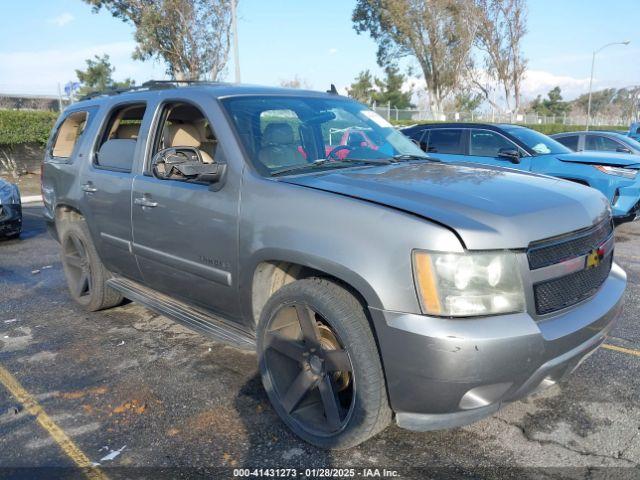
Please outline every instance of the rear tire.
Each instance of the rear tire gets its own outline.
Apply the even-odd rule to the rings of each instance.
[[[278,290],[267,302],[262,312],[257,331],[257,342],[260,372],[265,389],[275,410],[292,431],[304,440],[318,447],[330,449],[346,449],[360,444],[386,428],[391,420],[392,413],[388,404],[384,375],[374,337],[363,306],[351,293],[338,284],[324,278],[309,278],[292,282]]]
[[[122,295],[105,284],[111,275],[100,260],[90,235],[86,222],[81,217],[72,221],[64,221],[59,227],[61,246],[61,258],[70,293],[73,299],[88,311],[95,311],[119,305],[123,299]]]

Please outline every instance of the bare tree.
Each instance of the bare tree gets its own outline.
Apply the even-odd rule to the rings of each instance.
[[[167,67],[167,73],[177,80],[204,78],[214,80],[219,80],[227,64],[230,45],[231,2],[236,0],[82,0],[93,6],[95,12],[104,8],[117,18],[134,25],[136,29],[135,36],[137,47],[134,53],[134,58],[143,60],[156,57],[164,61]]]
[[[354,27],[358,33],[367,32],[378,44],[378,64],[383,65],[392,65],[401,57],[411,56],[416,59],[423,73],[429,94],[431,108],[434,113],[442,113],[443,101],[457,87],[464,72],[476,34],[476,4],[469,0],[358,0],[352,16]]]
[[[311,89],[311,86],[305,78],[301,78],[296,74],[293,79],[287,80],[280,80],[280,86],[287,88],[302,89]]]
[[[484,61],[487,72],[492,77],[503,87],[507,111],[519,112],[521,101],[521,87],[526,67],[526,62],[521,51],[521,41],[526,32],[526,7],[525,0],[475,0],[478,8],[479,17],[476,45],[485,55]]]

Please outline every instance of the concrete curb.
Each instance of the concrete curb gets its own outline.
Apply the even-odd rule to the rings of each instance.
[[[29,196],[23,196],[21,197],[21,201],[23,204],[28,203],[33,203],[42,202],[42,196],[40,195],[33,195]]]

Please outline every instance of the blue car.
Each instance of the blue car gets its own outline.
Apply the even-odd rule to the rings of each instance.
[[[18,187],[14,184],[8,182],[0,178],[0,238],[16,238],[20,235],[22,227],[22,209],[20,193]]]
[[[628,134],[628,136],[634,139],[635,140],[640,141],[640,122],[635,122],[631,124]]]
[[[428,155],[445,162],[470,162],[493,165],[534,172],[561,178],[583,184],[598,189],[609,199],[616,224],[635,220],[640,212],[640,156],[626,153],[594,152],[574,152],[555,140],[538,132],[521,126],[504,124],[479,124],[444,123],[412,126],[401,131],[414,140]]]

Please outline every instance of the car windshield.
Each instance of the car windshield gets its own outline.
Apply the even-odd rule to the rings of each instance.
[[[632,149],[640,151],[640,142],[630,137],[623,135],[618,134],[616,137],[618,139],[622,142],[624,143]]]
[[[382,161],[400,157],[422,159],[429,159],[415,144],[380,116],[359,103],[338,97],[334,98],[306,96],[273,96],[246,96],[225,98],[222,102],[251,161],[265,175],[285,173],[303,173],[307,168],[344,168],[356,165],[378,164]]]
[[[506,126],[502,128],[508,133],[512,135],[525,144],[536,155],[561,154],[572,153],[572,151],[557,141],[543,134],[528,128],[516,126]]]

